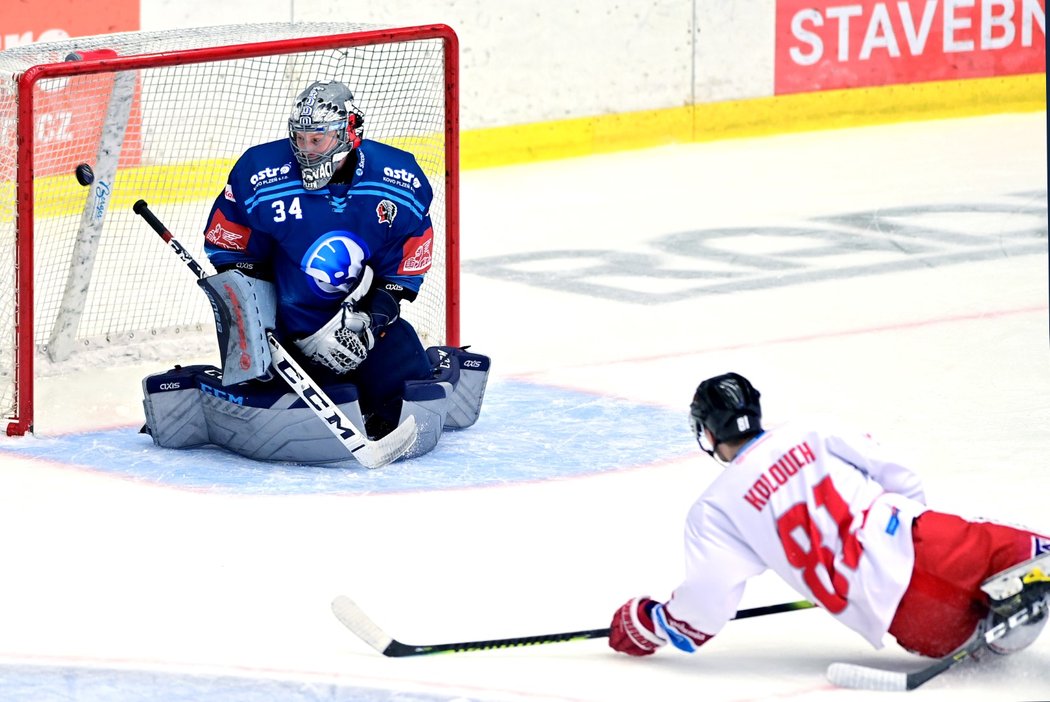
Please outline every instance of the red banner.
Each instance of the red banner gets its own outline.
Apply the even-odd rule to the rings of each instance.
[[[1045,72],[1045,0],[864,0],[850,4],[839,0],[776,0],[775,94],[780,94],[881,85],[1037,73]]]
[[[38,176],[69,172],[80,162],[93,163],[99,147],[103,121],[114,81],[112,73],[46,82],[36,88],[34,173]],[[74,37],[138,30],[140,26],[140,0],[22,0],[0,3],[0,49],[7,49],[32,43],[58,41]],[[130,138],[125,138],[120,160],[121,166],[136,165],[141,157],[140,118],[137,95],[129,122],[125,128]]]
[[[48,41],[57,41],[71,37],[140,30],[140,0],[20,0],[0,3],[0,50],[35,42]]]

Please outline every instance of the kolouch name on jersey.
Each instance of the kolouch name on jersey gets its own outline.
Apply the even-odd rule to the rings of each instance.
[[[804,466],[816,460],[815,454],[807,442],[803,442],[790,449],[778,458],[755,482],[743,497],[750,504],[758,511],[762,510],[773,493],[779,490],[780,486],[784,485]]]

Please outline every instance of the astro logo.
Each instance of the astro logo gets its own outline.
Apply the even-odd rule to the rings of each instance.
[[[303,256],[300,263],[301,268],[309,277],[311,286],[322,298],[337,298],[346,295],[360,270],[362,262],[368,257],[368,253],[349,231],[332,231],[316,240]]]
[[[395,181],[399,181],[403,183],[410,184],[415,188],[421,187],[421,183],[416,175],[404,169],[399,169],[395,170],[389,167],[384,167],[383,172],[387,179],[391,179]]]
[[[250,183],[254,186],[258,185],[263,182],[272,180],[278,177],[287,175],[291,170],[291,164],[287,163],[278,168],[265,167],[250,178]]]

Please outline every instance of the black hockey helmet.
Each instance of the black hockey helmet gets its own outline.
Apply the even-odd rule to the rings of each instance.
[[[736,373],[731,372],[707,379],[700,383],[696,390],[691,405],[690,421],[692,429],[702,449],[712,457],[718,443],[745,439],[758,434],[762,431],[761,420],[760,394],[747,379]],[[714,435],[715,445],[708,446],[703,431],[705,427]]]

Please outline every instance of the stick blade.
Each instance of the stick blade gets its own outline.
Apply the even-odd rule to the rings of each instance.
[[[404,455],[417,440],[418,432],[414,415],[409,415],[401,424],[388,434],[380,439],[367,442],[353,452],[354,457],[365,467],[371,469],[385,466]]]
[[[340,622],[365,642],[383,654],[394,640],[375,624],[360,608],[354,601],[343,595],[338,595],[333,600],[331,605],[333,613]]]
[[[828,667],[826,675],[830,682],[839,687],[857,689],[879,691],[895,691],[899,692],[907,690],[907,674],[898,672],[845,663],[833,663]]]

